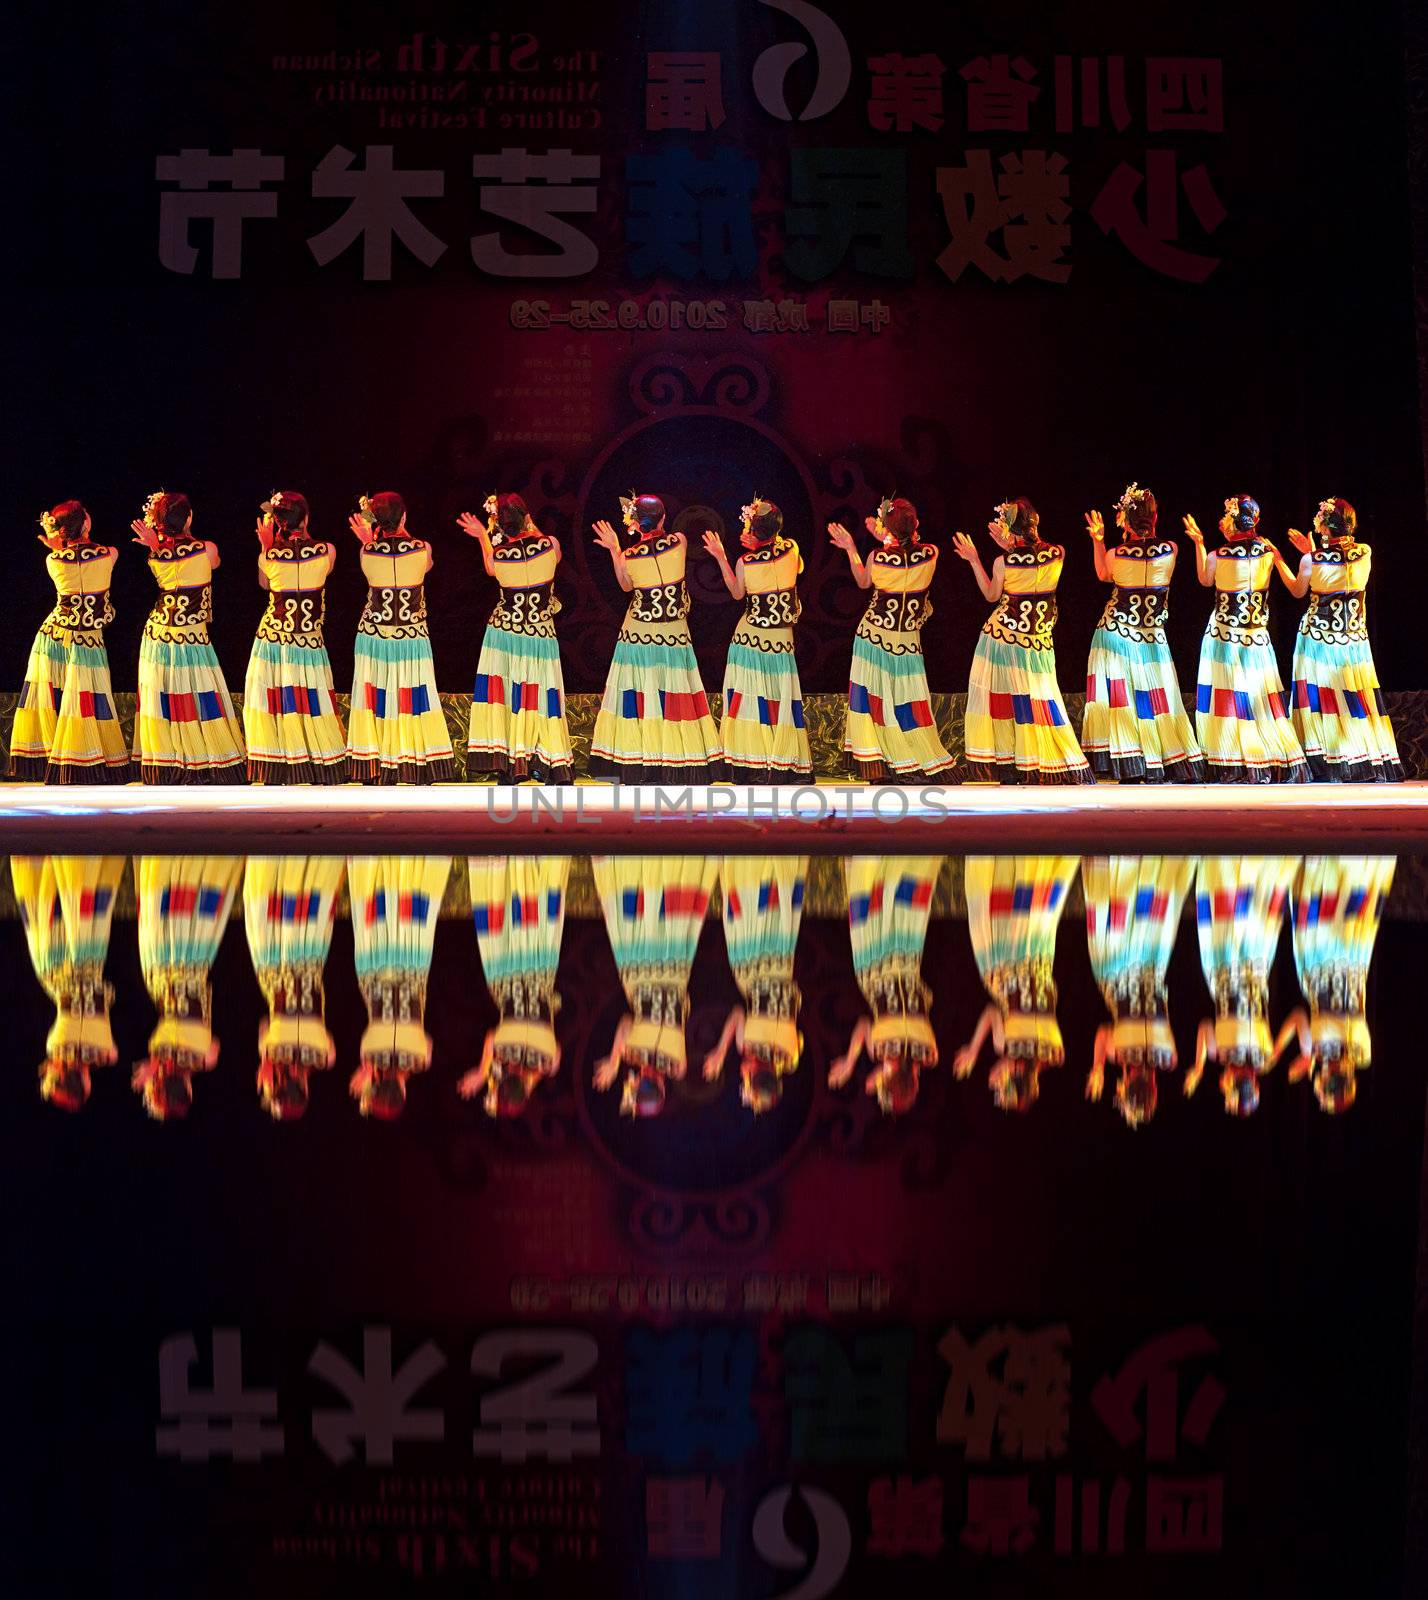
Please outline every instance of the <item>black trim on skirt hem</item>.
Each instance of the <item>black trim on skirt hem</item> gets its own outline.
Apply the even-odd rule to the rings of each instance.
[[[1207,781],[1218,783],[1245,783],[1265,785],[1278,784],[1306,784],[1312,781],[1308,763],[1303,758],[1286,766],[1254,766],[1243,764],[1221,764],[1207,762]]]
[[[737,763],[726,759],[728,781],[737,784],[756,786],[779,786],[798,787],[810,785],[813,781],[812,768],[794,771]]]
[[[248,762],[248,780],[254,784],[282,785],[315,784],[325,786],[335,786],[348,782],[349,763],[346,758],[332,764],[318,765],[311,762],[293,763],[250,758]]]
[[[920,768],[904,773],[891,768],[881,759],[866,761],[845,752],[845,775],[855,781],[870,785],[889,784],[917,786],[957,782],[955,763],[935,773],[930,773]]]
[[[551,786],[569,786],[575,783],[573,762],[559,766],[550,764],[537,757],[513,759],[506,755],[472,751],[468,748],[466,755],[465,774],[468,781],[477,782],[494,780],[498,783],[518,783],[529,781]]]
[[[9,758],[8,771],[9,777],[13,780],[24,782],[43,783],[46,779],[49,764],[48,757],[13,756]]]
[[[413,762],[387,765],[375,758],[349,758],[349,780],[371,786],[422,785],[455,781],[454,758],[439,758],[430,762],[418,763]]]
[[[1088,766],[1081,769],[1069,769],[1058,772],[1024,771],[1011,763],[989,762],[967,762],[965,768],[967,776],[963,781],[982,782],[994,782],[1007,786],[1059,787],[1074,786],[1095,786],[1097,774]]]
[[[618,784],[666,787],[681,786],[698,786],[727,781],[723,759],[718,759],[687,767],[671,767],[618,762],[610,758],[592,754],[589,763],[589,776]]]
[[[181,786],[241,784],[247,781],[247,763],[245,757],[221,767],[194,769],[179,766],[139,763],[138,776],[145,785]]]
[[[1122,783],[1143,782],[1149,784],[1190,784],[1205,782],[1205,764],[1202,758],[1187,758],[1162,765],[1151,765],[1141,756],[1123,757],[1099,750],[1084,752],[1093,772],[1099,776],[1113,778]]]
[[[1307,753],[1306,758],[1314,781],[1352,783],[1401,782],[1406,779],[1401,762],[1394,760],[1343,762],[1330,762],[1321,755]]]
[[[92,766],[78,766],[68,763],[48,763],[44,778],[45,784],[54,786],[101,785],[123,786],[134,781],[136,775],[132,761],[114,764],[103,763]]]

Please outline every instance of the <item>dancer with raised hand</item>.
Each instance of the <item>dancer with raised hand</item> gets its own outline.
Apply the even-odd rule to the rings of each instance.
[[[1335,781],[1397,781],[1404,777],[1392,725],[1385,711],[1366,624],[1365,591],[1372,564],[1372,548],[1358,540],[1356,508],[1340,497],[1321,501],[1309,535],[1291,528],[1287,535],[1301,557],[1290,591],[1300,598],[1307,592],[1311,598],[1298,630],[1291,677],[1292,723],[1314,778]]]
[[[804,782],[811,778],[812,764],[792,630],[800,614],[797,579],[804,566],[796,543],[783,534],[783,514],[776,505],[756,495],[741,511],[741,555],[731,568],[720,536],[711,530],[704,534],[704,546],[715,559],[728,592],[745,607],[729,647],[723,687],[720,738],[730,777],[737,782],[765,784]]]
[[[500,584],[500,598],[487,623],[478,661],[469,719],[466,776],[509,782],[573,783],[574,773],[560,655],[553,621],[560,608],[552,589],[562,553],[558,539],[537,529],[520,494],[490,495],[485,504],[486,520],[467,512],[456,519],[466,534],[478,540],[486,572]]]
[[[956,764],[938,736],[925,669],[921,633],[933,610],[928,595],[938,562],[938,547],[922,540],[915,506],[903,497],[885,497],[864,525],[880,546],[864,562],[850,531],[839,523],[827,525],[832,543],[845,552],[855,583],[873,592],[854,638],[843,749],[850,775],[865,782],[927,782],[950,773]]]
[[[34,639],[12,728],[9,769],[11,778],[50,784],[125,783],[133,776],[130,756],[117,717],[102,629],[115,616],[108,592],[118,550],[91,541],[91,518],[79,500],[68,500],[41,514],[39,541],[47,548],[46,567],[56,591],[56,603]]]
[[[984,598],[997,606],[983,627],[972,662],[965,721],[965,753],[970,776],[977,781],[1065,785],[1094,782],[1094,776],[1072,730],[1059,687],[1053,641],[1057,611],[1056,592],[1064,563],[1065,548],[1041,539],[1039,514],[1027,498],[999,503],[987,529],[1002,552],[987,573],[971,537],[958,531],[953,545],[958,556],[968,562]]]
[[[1260,505],[1249,495],[1227,497],[1218,527],[1223,541],[1216,551],[1206,552],[1203,533],[1192,515],[1183,517],[1185,530],[1194,545],[1198,582],[1215,590],[1215,607],[1204,633],[1197,677],[1196,728],[1210,778],[1224,782],[1308,782],[1311,775],[1291,722],[1268,626],[1268,587],[1274,570],[1292,588],[1295,578],[1276,549],[1258,532]]]
[[[275,491],[263,505],[257,524],[259,584],[270,593],[267,608],[259,624],[246,675],[243,712],[250,782],[268,784],[309,783],[338,784],[348,777],[347,741],[338,710],[331,667],[324,643],[325,584],[336,562],[335,546],[310,535],[308,501],[296,491]]]
[[[437,689],[427,624],[425,580],[432,567],[431,545],[408,532],[406,502],[393,491],[362,497],[348,524],[361,545],[361,568],[370,585],[354,646],[354,676],[349,713],[348,750],[350,777],[371,784],[429,784],[454,778],[452,745]]]
[[[1183,702],[1165,633],[1169,588],[1177,557],[1174,540],[1157,536],[1157,503],[1152,492],[1132,482],[1114,506],[1120,540],[1109,547],[1101,513],[1092,510],[1086,517],[1098,578],[1114,588],[1092,639],[1087,671],[1086,698],[1080,743],[1094,773],[1123,781],[1196,782],[1205,778],[1204,760]]]
[[[623,549],[617,532],[607,520],[594,523],[595,542],[609,553],[618,584],[632,596],[615,648],[593,734],[589,768],[591,776],[629,783],[710,783],[722,777],[721,749],[686,623],[690,604],[685,578],[687,542],[683,535],[666,527],[666,505],[655,495],[621,497],[624,527],[634,541]]]
[[[238,783],[246,779],[246,759],[240,724],[207,630],[213,614],[212,576],[221,563],[216,544],[192,535],[193,509],[186,494],[161,491],[148,497],[140,517],[131,523],[136,542],[145,547],[159,593],[145,625],[140,651],[133,758],[145,783]]]

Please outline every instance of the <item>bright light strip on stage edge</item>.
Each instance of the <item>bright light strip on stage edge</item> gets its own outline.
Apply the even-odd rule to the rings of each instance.
[[[347,853],[532,849],[547,852],[819,851],[900,854],[923,850],[964,851],[1265,852],[1361,849],[1390,853],[1428,849],[1428,784],[1273,786],[916,786],[825,783],[796,786],[616,786],[592,783],[563,787],[440,784],[431,788],[305,787],[98,787],[83,797],[42,785],[12,785],[0,790],[0,842],[7,851],[157,851]]]

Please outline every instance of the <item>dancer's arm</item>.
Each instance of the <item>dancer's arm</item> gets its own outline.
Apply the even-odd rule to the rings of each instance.
[[[1093,555],[1097,577],[1104,583],[1114,582],[1111,555],[1106,547],[1104,525],[1100,511],[1086,512],[1087,533],[1093,542]]]
[[[1184,528],[1195,549],[1196,568],[1198,581],[1202,586],[1213,587],[1216,562],[1217,558],[1214,552],[1206,553],[1203,534],[1193,516],[1187,514],[1183,519]]]
[[[607,550],[610,555],[617,582],[623,591],[630,592],[635,587],[628,572],[624,554],[621,549],[618,535],[612,526],[608,521],[600,520],[592,525],[596,537],[594,542]]]
[[[832,543],[846,552],[853,578],[860,588],[866,589],[871,586],[871,576],[866,565],[858,553],[853,535],[842,524],[828,523],[828,532]]]
[[[703,536],[703,546],[716,561],[726,588],[734,599],[739,600],[745,598],[745,588],[742,557],[731,568],[722,540],[714,530],[707,530]]]
[[[969,564],[976,582],[985,599],[991,603],[999,602],[1004,590],[1005,565],[1002,556],[995,558],[990,575],[985,569],[974,543],[970,537],[959,531],[954,536],[954,552]]]

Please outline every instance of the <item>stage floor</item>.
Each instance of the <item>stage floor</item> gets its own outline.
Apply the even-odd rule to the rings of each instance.
[[[455,784],[428,788],[310,787],[53,787],[11,784],[0,788],[0,841],[8,852],[160,851],[357,853],[424,851],[498,853],[517,848],[538,853],[777,851],[899,854],[920,851],[1293,851],[1394,853],[1428,848],[1428,782],[1380,785],[1096,787],[874,786],[827,782],[801,787],[623,787],[591,782],[562,787]]]

